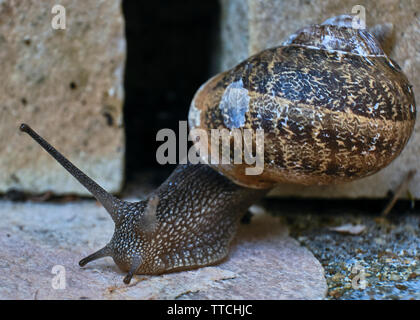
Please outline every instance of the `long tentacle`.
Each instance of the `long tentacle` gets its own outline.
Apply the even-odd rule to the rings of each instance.
[[[74,165],[52,146],[44,139],[40,136],[26,124],[21,124],[20,130],[28,134],[39,144],[53,157],[74,177],[85,187],[89,190],[92,194],[105,208],[109,213],[116,223],[118,218],[117,213],[117,204],[121,201],[106,191]]]

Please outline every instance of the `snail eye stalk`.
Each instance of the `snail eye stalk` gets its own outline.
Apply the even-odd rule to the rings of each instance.
[[[118,217],[117,212],[118,205],[121,201],[106,191],[74,165],[50,144],[33,130],[31,127],[24,123],[20,125],[20,131],[27,133],[30,136],[44,149],[58,162],[74,177],[102,204],[109,213],[114,221],[115,223]]]

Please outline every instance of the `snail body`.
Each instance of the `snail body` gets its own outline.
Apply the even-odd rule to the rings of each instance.
[[[28,126],[22,123],[21,129],[33,138],[91,192],[104,206],[115,223],[114,236],[105,247],[80,261],[81,266],[101,257],[111,256],[122,271],[128,272],[123,282],[129,283],[133,274],[159,274],[164,272],[188,269],[214,264],[225,258],[240,219],[248,207],[261,198],[276,184],[286,182],[317,185],[350,181],[373,174],[391,162],[403,149],[413,130],[416,112],[413,92],[407,79],[396,64],[387,57],[374,37],[366,31],[352,29],[345,23],[330,19],[324,24],[307,27],[292,35],[284,45],[263,51],[251,57],[230,70],[214,76],[197,91],[190,106],[189,123],[191,129],[202,129],[209,133],[213,129],[241,130],[264,130],[264,171],[258,175],[245,175],[246,164],[191,164],[179,165],[167,180],[144,200],[134,203],[120,200],[108,193],[78,169]],[[198,146],[206,141],[200,140],[194,143]],[[206,149],[211,149],[209,145],[202,145]]]

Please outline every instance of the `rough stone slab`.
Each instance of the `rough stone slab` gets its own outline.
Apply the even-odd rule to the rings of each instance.
[[[327,290],[322,266],[305,247],[300,246],[297,241],[289,237],[287,227],[281,224],[278,219],[267,215],[254,215],[250,225],[242,225],[232,247],[230,258],[220,266],[221,269],[228,270],[235,273],[236,277],[222,282],[220,286],[211,290],[189,294],[181,298],[206,299],[312,299],[319,299],[323,298]]]
[[[248,2],[241,0],[220,0],[221,6],[221,16],[220,39],[222,45],[219,49],[219,64],[220,66],[218,71],[223,71],[232,67],[249,56],[248,52],[249,36],[248,9]]]
[[[234,0],[221,2],[222,8],[220,70],[224,70],[233,66],[245,58],[266,48],[279,45],[292,33],[300,28],[313,23],[320,23],[330,17],[342,14],[351,14],[352,7],[362,3],[355,1],[347,0],[343,1],[329,0],[321,0],[292,2],[284,0]],[[418,0],[397,1],[385,0],[362,2],[366,9],[366,23],[368,27],[383,23],[392,23],[394,27],[394,43],[390,56],[398,63],[405,73],[413,86],[417,103],[420,101],[420,38],[420,8]],[[420,169],[420,121],[416,121],[415,132],[401,155],[386,168],[373,176],[345,185],[325,187],[305,187],[290,185],[280,186],[270,194],[273,196],[333,197],[355,198],[359,197],[376,198],[384,197],[389,190],[394,190],[406,174],[412,169]],[[416,198],[420,200],[420,171],[409,184],[410,191]]]
[[[113,224],[105,211],[93,201],[85,201],[63,204],[41,203],[14,203],[3,200],[0,204],[0,299],[177,299],[321,299],[325,297],[327,288],[323,268],[310,252],[288,236],[287,228],[276,218],[265,215],[255,216],[251,224],[241,226],[229,258],[221,264],[200,269],[157,276],[135,276],[128,287],[121,281],[125,275],[118,269],[110,258],[95,261],[81,269],[77,264],[80,259],[105,245],[112,236]],[[52,280],[56,275],[51,273],[54,264],[64,266],[66,274],[66,290],[52,290]]]
[[[0,194],[13,188],[32,193],[53,191],[57,194],[72,193],[87,195],[87,191],[26,135],[18,131],[19,123],[26,122],[53,144],[83,170],[110,192],[120,191],[123,179],[124,149],[124,135],[122,123],[123,80],[126,46],[124,34],[124,23],[121,10],[121,1],[67,1],[41,1],[30,0],[26,1],[0,1],[0,68],[2,75],[0,86]],[[54,30],[51,25],[53,17],[51,10],[55,4],[62,4],[66,10],[66,30]]]

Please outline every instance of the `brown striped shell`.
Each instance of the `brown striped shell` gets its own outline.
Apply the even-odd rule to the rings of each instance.
[[[231,164],[210,164],[239,185],[257,188],[267,188],[283,182],[310,185],[321,185],[345,182],[368,176],[383,168],[399,155],[406,144],[414,128],[416,109],[412,87],[398,65],[387,57],[377,40],[366,30],[354,29],[347,23],[337,23],[331,18],[323,24],[306,27],[293,35],[281,46],[265,50],[249,58],[228,71],[218,74],[206,82],[196,93],[190,107],[189,118],[190,129],[198,128],[205,129],[210,136],[210,129],[264,129],[264,169],[261,175],[245,175],[245,168],[253,165],[235,164],[231,153]]]

